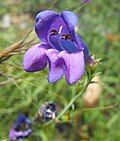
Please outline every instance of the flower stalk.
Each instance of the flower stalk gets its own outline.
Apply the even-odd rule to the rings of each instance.
[[[90,84],[93,77],[93,75],[89,75],[89,74],[88,72],[86,83],[85,81],[85,85],[81,91],[73,98],[71,100],[68,104],[63,110],[57,117],[56,120],[59,120],[67,111],[74,103],[80,96],[84,93],[88,86]]]

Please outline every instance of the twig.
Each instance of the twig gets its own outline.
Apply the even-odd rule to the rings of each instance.
[[[0,53],[0,63],[6,60],[11,57],[11,56],[15,54],[15,52],[20,50],[21,49],[25,46],[26,46],[30,44],[35,40],[33,39],[32,39],[27,42],[24,41],[28,38],[28,37],[32,31],[32,29],[31,29],[24,38],[24,39],[8,47],[2,51]]]
[[[90,3],[89,1],[80,6],[75,10],[72,12],[77,12],[78,11],[82,8]]]
[[[24,41],[20,41],[12,45],[4,50],[0,52],[0,59],[7,56],[10,52],[12,52],[18,48],[20,47],[23,42]]]
[[[102,107],[92,108],[84,108],[80,110],[85,111],[89,110],[87,111],[91,110],[90,111],[94,110],[92,111],[97,110],[106,110],[114,108],[119,105],[117,104],[119,103],[115,103],[115,104]]]

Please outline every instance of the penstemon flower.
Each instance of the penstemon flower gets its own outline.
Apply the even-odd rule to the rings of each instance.
[[[87,46],[82,39],[76,32],[75,34],[75,25],[76,27],[78,21],[78,17],[72,12],[68,11],[64,11],[59,14],[53,11],[48,10],[37,13],[35,25],[35,30],[37,35],[41,41],[41,43],[34,45],[32,48],[28,49],[24,56],[23,62],[23,66],[26,71],[29,72],[33,72],[41,70],[45,68],[48,62],[49,66],[49,70],[48,81],[51,83],[57,82],[55,81],[59,80],[64,74],[66,79],[69,84],[72,84],[76,82],[81,78],[84,73],[85,69],[85,65],[87,61],[90,57],[89,56],[89,52]]]
[[[10,130],[9,137],[10,141],[19,141],[20,139],[28,137],[32,132],[31,126],[32,124],[33,123],[29,120],[30,119],[25,116],[26,115],[20,114],[17,118],[16,122],[14,124]]]
[[[55,119],[57,114],[57,108],[55,104],[56,103],[46,102],[42,104],[38,111],[38,112],[35,116],[34,120],[32,121],[36,122],[38,120],[42,120],[46,122],[50,120]]]

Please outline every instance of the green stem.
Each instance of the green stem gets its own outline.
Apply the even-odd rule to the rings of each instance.
[[[58,116],[56,119],[57,120],[59,120],[66,112],[73,104],[85,91],[88,85],[90,84],[92,77],[90,78],[88,78],[86,84],[83,88],[80,93],[79,93],[72,99],[71,100],[68,104]]]
[[[75,10],[72,12],[77,12],[82,8],[87,5],[91,3],[89,1],[80,6]]]

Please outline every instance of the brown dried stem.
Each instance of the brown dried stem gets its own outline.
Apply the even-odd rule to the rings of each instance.
[[[27,42],[25,42],[28,37],[32,31],[32,28],[25,37],[24,39],[16,43],[15,43],[12,45],[8,47],[2,51],[0,53],[0,63],[1,63],[6,60],[13,55],[17,54],[24,50],[26,50],[26,48],[24,47],[29,46],[33,43],[34,39],[32,39]]]

